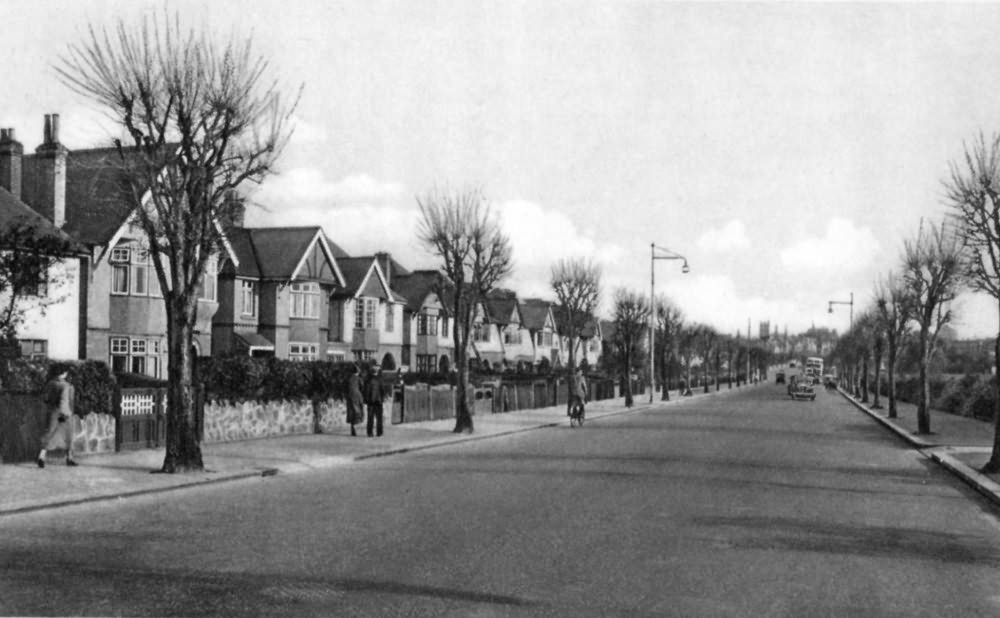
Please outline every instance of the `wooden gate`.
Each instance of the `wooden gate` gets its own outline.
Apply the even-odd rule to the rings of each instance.
[[[115,403],[115,416],[117,420],[116,441],[116,451],[144,448],[155,448],[165,444],[166,416],[166,388],[124,388],[119,390]]]

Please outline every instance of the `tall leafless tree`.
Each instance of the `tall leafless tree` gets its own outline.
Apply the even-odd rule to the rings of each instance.
[[[649,305],[646,297],[634,291],[623,288],[619,288],[615,291],[613,299],[613,318],[615,326],[615,343],[619,356],[623,382],[625,386],[625,405],[629,407],[633,406],[632,382],[631,378],[633,367],[638,364],[639,354],[649,315]]]
[[[938,225],[932,223],[922,226],[915,238],[904,241],[902,270],[912,307],[912,314],[919,326],[918,338],[920,394],[918,398],[918,432],[923,434],[930,433],[930,415],[929,368],[941,328],[952,321],[951,302],[960,290],[963,268],[963,245],[961,236],[946,224]]]
[[[905,343],[909,333],[910,311],[911,304],[908,298],[907,289],[903,283],[894,273],[891,272],[877,280],[874,293],[875,310],[884,332],[887,356],[887,382],[888,418],[897,418],[896,385],[896,366],[899,353]]]
[[[600,301],[601,281],[601,268],[588,259],[582,258],[564,258],[552,265],[550,282],[559,302],[558,310],[562,312],[563,326],[567,331],[560,334],[566,337],[568,345],[568,369],[572,372],[576,366],[576,350],[583,331],[595,321],[594,313]]]
[[[290,137],[288,122],[297,102],[298,91],[289,98],[276,81],[267,58],[254,53],[251,38],[234,35],[220,42],[209,27],[196,28],[182,25],[180,15],[144,18],[133,25],[119,19],[112,29],[90,28],[83,42],[71,45],[55,69],[67,86],[98,104],[124,131],[116,141],[119,163],[127,184],[128,207],[143,230],[163,296],[168,322],[168,407],[164,472],[203,470],[200,437],[197,433],[192,374],[194,361],[192,343],[198,305],[198,290],[210,259],[222,249],[224,229],[242,217],[242,203],[228,198],[237,187],[260,182],[274,171],[275,162]]]
[[[981,132],[977,139],[966,145],[962,162],[950,162],[950,177],[944,182],[948,202],[965,247],[965,264],[968,283],[973,289],[987,293],[1000,305],[1000,134],[995,134],[988,140]],[[983,468],[983,472],[1000,472],[1000,383],[994,380],[996,391],[994,397],[994,439],[991,457]],[[994,358],[1000,361],[1000,328],[994,340]]]
[[[468,399],[469,387],[469,353],[475,308],[510,272],[513,266],[511,244],[480,188],[471,188],[462,190],[432,190],[416,199],[422,216],[417,231],[418,239],[441,260],[441,267],[449,286],[449,311],[453,317],[453,335],[455,343],[455,365],[458,376],[455,433],[472,433],[473,421]]]
[[[658,370],[660,375],[661,389],[661,399],[669,402],[670,371],[677,345],[677,337],[684,320],[683,313],[667,296],[659,295],[656,302],[656,324],[657,332],[656,336],[657,352],[656,356],[659,360]]]
[[[717,333],[714,328],[706,324],[699,327],[698,347],[702,362],[703,377],[704,381],[703,388],[703,392],[708,393],[710,389],[710,385],[709,370],[712,358],[714,354],[717,341]]]

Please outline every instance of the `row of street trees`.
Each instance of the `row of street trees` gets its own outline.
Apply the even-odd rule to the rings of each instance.
[[[950,162],[948,177],[943,182],[949,211],[941,223],[922,223],[916,235],[904,241],[898,268],[879,278],[874,287],[872,305],[863,311],[851,330],[839,340],[835,353],[836,363],[845,368],[848,381],[864,403],[868,403],[868,361],[872,359],[876,372],[873,407],[879,407],[879,373],[883,352],[887,355],[888,417],[897,417],[895,393],[898,355],[910,338],[916,338],[920,389],[918,399],[918,433],[931,433],[929,369],[942,331],[953,319],[952,302],[964,288],[987,293],[1000,305],[1000,150],[1000,133],[988,139],[981,133],[976,139],[965,145],[962,160]],[[982,469],[986,473],[1000,472],[1000,386],[994,378],[994,442],[991,457]],[[1000,331],[999,327],[994,344],[994,359],[1000,358]]]

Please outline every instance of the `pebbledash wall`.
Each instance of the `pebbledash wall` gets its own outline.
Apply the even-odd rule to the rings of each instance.
[[[288,435],[336,432],[346,427],[346,409],[344,401],[332,400],[314,402],[306,400],[257,401],[207,401],[204,406],[203,443],[207,444]]]

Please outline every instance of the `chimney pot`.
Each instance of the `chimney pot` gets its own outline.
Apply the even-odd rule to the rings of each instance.
[[[52,143],[51,136],[51,114],[44,114],[43,140],[43,144],[48,144]]]
[[[23,146],[15,140],[15,132],[13,128],[0,129],[0,185],[6,189],[16,198],[20,200],[22,196],[22,164]]]
[[[59,143],[59,114],[51,114],[51,143]]]

